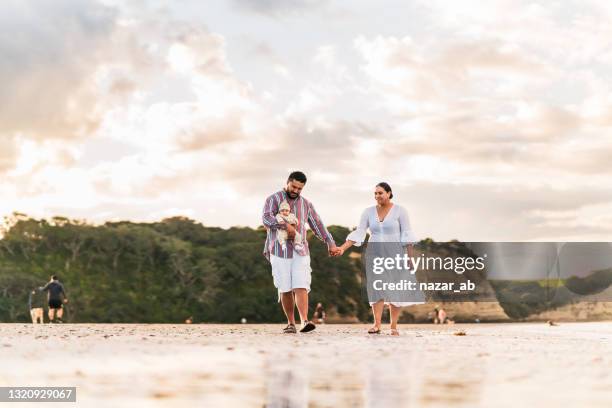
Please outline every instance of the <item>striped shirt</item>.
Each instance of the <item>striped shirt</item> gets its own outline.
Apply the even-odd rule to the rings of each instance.
[[[294,199],[289,198],[284,190],[282,190],[273,194],[266,199],[263,210],[262,221],[267,230],[267,236],[264,248],[264,256],[269,259],[270,254],[283,258],[292,258],[294,250],[298,254],[304,256],[309,255],[308,243],[306,239],[306,224],[308,224],[315,235],[329,246],[336,246],[333,238],[326,228],[313,206],[310,202],[301,196]],[[286,250],[283,250],[277,239],[277,235],[278,229],[286,229],[285,225],[278,223],[275,216],[279,213],[279,204],[286,200],[290,204],[291,212],[297,217],[299,224],[296,229],[303,237],[304,245],[300,250],[293,248],[293,240],[287,240]]]

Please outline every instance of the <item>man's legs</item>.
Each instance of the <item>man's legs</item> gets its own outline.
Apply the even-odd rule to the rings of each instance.
[[[48,312],[49,320],[50,323],[54,321],[55,317],[55,309],[53,308],[49,308]]]
[[[300,318],[302,324],[308,320],[308,293],[307,289],[303,288],[297,288],[292,291],[295,293],[295,300]]]
[[[32,309],[32,315],[33,323],[37,324],[38,323],[44,323],[43,319],[44,313],[43,308],[36,308]]]
[[[57,311],[57,317],[60,321],[62,319],[63,313],[63,307],[60,307]]]
[[[293,293],[292,291],[281,293],[281,301],[283,310],[287,318],[288,324],[292,324],[295,325],[295,320],[294,311],[295,305]]]
[[[308,319],[308,291],[310,287],[311,273],[309,257],[296,255],[292,258],[284,259],[271,255],[272,272],[275,286],[280,291],[280,300],[289,325],[295,325],[295,320],[294,311],[297,302],[298,311],[303,325]],[[311,322],[303,327],[301,331],[307,332],[313,330],[315,327]],[[295,333],[295,327],[292,331],[284,331]]]
[[[285,259],[271,255],[270,259],[272,270],[274,285],[278,290],[281,304],[289,325],[295,325],[294,310],[295,305],[292,291],[291,290],[291,259]]]
[[[292,261],[291,280],[291,287],[292,287],[302,326],[300,332],[309,332],[315,329],[315,325],[308,320],[308,296],[311,280],[310,256],[303,256],[295,255]]]

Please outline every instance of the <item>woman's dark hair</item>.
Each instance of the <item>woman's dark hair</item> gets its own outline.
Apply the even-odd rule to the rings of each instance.
[[[303,172],[299,171],[295,171],[291,173],[288,178],[288,182],[292,180],[294,180],[305,184],[307,180],[307,178],[305,174]]]
[[[387,193],[390,193],[390,199],[394,198],[393,197],[392,189],[391,188],[389,184],[385,182],[381,182],[377,184],[376,187],[380,187],[384,189]]]

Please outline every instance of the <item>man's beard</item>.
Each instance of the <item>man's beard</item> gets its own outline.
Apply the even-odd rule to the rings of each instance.
[[[287,194],[289,198],[294,199],[298,197],[299,195],[299,193],[294,193],[287,191],[286,190],[286,194]]]

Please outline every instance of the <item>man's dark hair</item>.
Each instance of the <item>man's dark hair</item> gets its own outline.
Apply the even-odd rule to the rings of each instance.
[[[391,188],[389,184],[385,182],[381,182],[377,184],[376,187],[380,187],[384,189],[387,193],[390,193],[390,199],[394,198],[393,197],[392,189]]]
[[[53,280],[58,280],[58,279],[57,275],[52,275],[51,278]]]
[[[294,180],[305,184],[307,180],[307,178],[305,174],[303,172],[299,171],[293,171],[289,176],[287,182]]]

